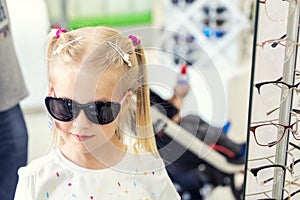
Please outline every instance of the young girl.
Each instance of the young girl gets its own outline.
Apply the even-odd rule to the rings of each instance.
[[[60,199],[71,200],[75,199],[82,200],[116,200],[120,199],[139,200],[154,199],[161,200],[170,199],[174,200],[180,199],[164,168],[164,164],[157,151],[149,112],[150,108],[145,58],[139,39],[132,35],[128,36],[123,36],[116,30],[104,27],[87,27],[68,32],[60,29],[52,30],[49,36],[47,52],[49,89],[45,102],[46,107],[53,120],[54,129],[53,134],[57,147],[47,155],[32,162],[27,167],[19,169],[19,181],[14,200],[36,200],[49,199],[56,200]]]

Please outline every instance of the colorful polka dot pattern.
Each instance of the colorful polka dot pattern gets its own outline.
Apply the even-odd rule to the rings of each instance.
[[[117,187],[121,189],[119,195],[119,196],[123,196],[128,194],[131,192],[135,192],[134,189],[135,188],[137,187],[137,183],[134,178],[136,177],[133,174],[131,178],[133,179],[132,184],[132,189],[128,188],[123,188],[123,184],[119,181],[116,182]],[[94,190],[96,195],[88,195],[90,196],[86,199],[94,200],[97,200],[96,196],[98,196],[100,200],[101,198],[101,191],[99,188]],[[52,196],[50,196],[51,192],[52,191],[56,190],[58,186],[56,185],[52,185],[51,188],[51,190],[47,191],[45,195],[47,200],[48,199]],[[66,188],[72,188],[73,184],[72,185],[72,181],[70,181],[66,183]],[[72,192],[71,196],[73,199],[77,199],[79,197],[77,194],[73,193]],[[56,172],[55,175],[57,178],[62,179],[61,177],[61,174],[58,172]],[[155,173],[154,171],[150,173],[144,172],[143,175],[146,176],[150,174],[155,175]],[[147,197],[141,197],[140,200],[151,200]],[[155,198],[156,194],[155,192],[151,192],[151,196]],[[109,194],[114,195],[115,195],[114,191]],[[138,172],[138,170],[135,171]],[[83,197],[79,198],[82,199],[82,198]],[[62,181],[64,180],[60,180]]]

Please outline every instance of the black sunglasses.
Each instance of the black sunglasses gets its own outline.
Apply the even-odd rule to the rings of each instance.
[[[101,101],[84,104],[80,104],[76,102],[69,99],[64,98],[46,97],[45,102],[47,109],[51,116],[57,120],[67,122],[74,120],[78,115],[81,109],[84,110],[87,117],[92,123],[97,124],[103,125],[108,124],[115,120],[120,111],[121,106],[120,103],[114,102],[101,102]]]
[[[216,8],[215,11],[217,14],[221,14],[226,11],[227,11],[227,8],[224,6],[220,6]],[[207,15],[211,14],[210,13],[210,10],[213,10],[208,6],[204,6],[202,9],[203,12]]]

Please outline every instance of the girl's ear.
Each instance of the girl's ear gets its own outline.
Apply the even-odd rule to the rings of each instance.
[[[54,96],[54,90],[53,85],[49,85],[48,96]]]

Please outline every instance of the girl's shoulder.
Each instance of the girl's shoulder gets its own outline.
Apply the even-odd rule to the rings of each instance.
[[[115,166],[117,170],[124,171],[128,173],[141,174],[149,173],[153,173],[155,171],[160,171],[160,170],[165,168],[165,166],[163,160],[158,156],[152,153],[147,152],[137,151],[134,149],[129,147],[126,154],[122,160],[119,164]]]
[[[156,172],[160,171],[165,168],[164,162],[161,158],[152,153],[139,151],[138,152],[132,148],[128,148],[126,153],[122,160],[116,165],[109,168],[105,170],[90,170],[77,166],[73,163],[66,159],[62,156],[59,149],[53,150],[47,154],[30,162],[28,165],[19,169],[18,173],[20,177],[32,176],[36,176],[40,177],[42,176],[46,176],[49,172],[52,173],[56,171],[69,171],[69,173],[76,172],[79,174],[83,174],[106,173],[111,172],[118,173],[122,173],[126,172],[126,174],[131,173],[136,175],[140,174],[144,174]]]
[[[19,168],[18,172],[19,176],[29,176],[40,172],[41,171],[47,170],[47,168],[51,168],[54,166],[59,164],[59,158],[57,155],[56,150],[53,150],[47,154],[36,159],[32,161],[26,166]]]

